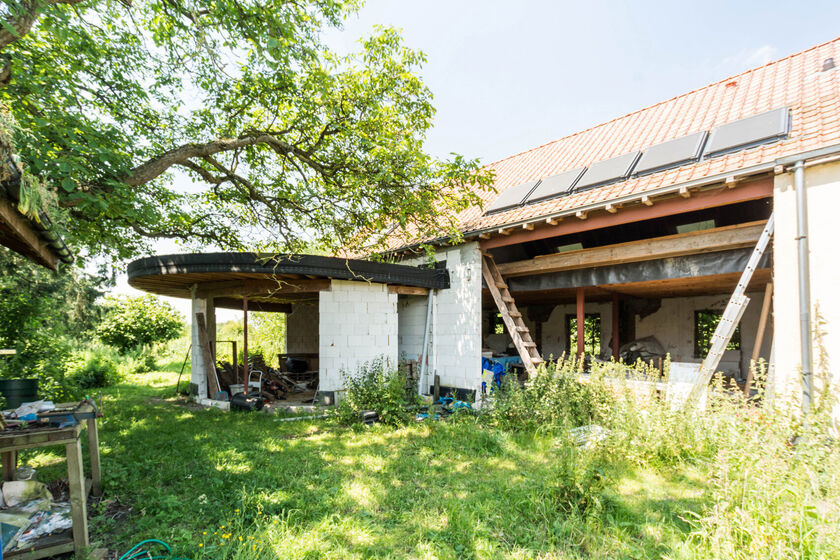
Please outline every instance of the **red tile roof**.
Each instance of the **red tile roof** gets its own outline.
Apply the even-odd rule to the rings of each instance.
[[[482,208],[473,207],[462,212],[459,217],[460,231],[467,233],[549,215],[652,190],[772,162],[778,158],[840,143],[840,68],[822,72],[823,62],[831,56],[840,66],[840,37],[809,49],[563,138],[485,166],[495,171],[497,192],[522,183],[550,176],[679,137],[779,107],[789,107],[791,114],[791,132],[785,139],[642,177],[636,178],[484,217]],[[499,195],[493,192],[480,192],[485,208]],[[391,245],[395,249],[408,243],[395,239]]]

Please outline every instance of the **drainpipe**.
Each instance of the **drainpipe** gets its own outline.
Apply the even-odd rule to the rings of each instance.
[[[424,335],[421,357],[420,371],[418,379],[418,395],[422,396],[423,379],[427,372],[428,350],[428,338],[433,305],[434,289],[430,289],[428,296],[427,311],[425,324]]]
[[[807,234],[807,197],[805,189],[804,172],[804,163],[801,159],[794,164],[794,181],[796,197],[797,229],[798,276],[799,280],[800,334],[802,381],[802,409],[803,415],[807,415],[811,407],[813,391],[812,356],[810,302],[810,283],[809,254]]]

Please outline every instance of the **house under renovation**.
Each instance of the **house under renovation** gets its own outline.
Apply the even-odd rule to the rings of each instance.
[[[247,263],[208,263],[191,269],[185,261],[199,256],[156,257],[133,263],[129,271],[131,285],[159,293],[193,298],[194,309],[206,312],[216,306],[256,305],[288,313],[286,351],[317,360],[320,391],[329,397],[343,388],[339,373],[375,356],[419,361],[424,392],[437,377],[442,390],[475,397],[483,389],[483,357],[527,373],[543,360],[571,353],[598,359],[668,356],[675,362],[699,364],[714,353],[713,368],[745,386],[753,359],[762,358],[774,365],[776,391],[793,394],[815,366],[809,337],[817,308],[825,326],[824,345],[832,356],[840,346],[840,267],[831,248],[840,193],[840,38],[488,165],[495,173],[495,192],[482,192],[483,205],[466,210],[458,218],[464,241],[390,238],[390,254],[402,264],[379,264],[331,259],[297,268],[289,259],[254,267],[255,255]],[[431,241],[437,245],[437,268],[426,267],[420,244]],[[201,372],[193,368],[193,381],[207,395]]]

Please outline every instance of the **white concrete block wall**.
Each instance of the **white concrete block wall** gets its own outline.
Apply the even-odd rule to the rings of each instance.
[[[481,258],[478,243],[469,243],[460,246],[438,251],[436,257],[438,261],[445,261],[450,275],[450,288],[438,291],[434,300],[432,328],[430,339],[430,381],[435,373],[439,375],[442,386],[472,390],[479,389],[481,381],[481,321]],[[423,334],[426,316],[427,297],[406,297],[401,300],[400,311],[400,351],[410,358],[421,355]],[[406,260],[401,264],[416,265],[423,264],[424,258]]]
[[[840,204],[840,163],[830,163],[805,168],[805,182],[807,197],[809,258],[811,279],[810,285],[812,312],[818,308],[824,322],[825,335],[823,342],[829,362],[834,364],[834,384],[838,382],[837,364],[840,354],[840,294],[837,289],[840,284],[840,261],[837,256],[837,209]],[[774,254],[774,305],[775,367],[778,382],[776,394],[785,397],[792,397],[797,408],[801,402],[801,372],[798,264],[796,234],[796,202],[793,172],[775,176],[774,193],[775,230],[773,246]],[[835,412],[835,417],[840,419],[840,407]],[[814,346],[815,368],[818,352]]]
[[[660,341],[673,361],[680,362],[699,363],[703,360],[694,356],[695,320],[695,310],[709,310],[723,312],[729,300],[729,295],[722,295],[663,299],[661,309],[643,319],[637,319],[636,328],[637,338],[653,335]],[[740,323],[741,343],[741,350],[727,350],[724,354],[719,370],[743,379],[748,373],[749,364],[754,345],[763,299],[763,292],[747,293],[750,301]],[[770,342],[773,334],[768,330],[759,356],[769,360]]]
[[[207,303],[206,299],[197,298],[193,296],[191,302],[191,383],[197,385],[198,389],[197,397],[208,397],[208,390],[202,348],[199,341],[198,328],[196,320],[196,313],[207,313]]]
[[[287,314],[286,325],[286,353],[317,353],[319,349],[319,306],[317,301],[309,301],[293,304],[291,313]]]
[[[343,389],[342,370],[351,373],[361,364],[382,356],[395,366],[398,362],[398,332],[397,295],[389,292],[387,285],[368,282],[332,280],[330,289],[319,293],[319,329],[320,335],[318,349],[320,356],[319,391],[336,391]]]

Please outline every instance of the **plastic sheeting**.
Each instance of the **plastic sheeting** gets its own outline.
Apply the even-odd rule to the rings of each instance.
[[[734,250],[668,258],[559,272],[523,277],[512,278],[507,281],[512,292],[521,292],[617,284],[696,277],[741,272],[745,269],[753,248],[746,248]],[[765,253],[757,268],[766,268],[770,266],[769,254]]]

